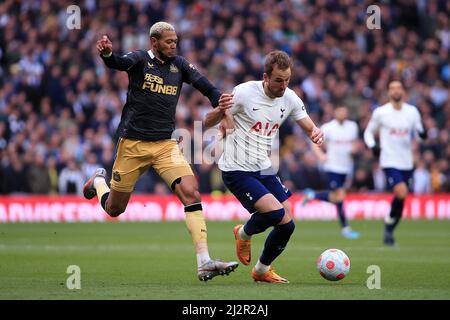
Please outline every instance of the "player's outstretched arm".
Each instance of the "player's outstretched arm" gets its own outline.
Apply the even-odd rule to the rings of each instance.
[[[232,107],[233,103],[232,99],[234,95],[225,93],[220,96],[218,106],[214,109],[206,114],[204,122],[206,128],[212,127],[216,125],[220,122],[221,122],[225,115],[226,111],[227,110]],[[229,123],[233,123],[229,120],[228,121]],[[232,117],[231,112],[230,115],[231,119]],[[230,128],[225,128],[228,129]]]
[[[319,146],[322,145],[323,141],[324,141],[323,137],[323,133],[321,129],[317,127],[309,116],[308,116],[296,121],[297,123],[303,130],[308,136],[311,140],[314,143]]]
[[[130,52],[123,56],[119,56],[115,55],[112,51],[112,43],[108,37],[105,34],[102,38],[97,41],[96,45],[98,52],[99,50],[100,55],[104,62],[108,67],[122,71],[127,71],[140,60],[139,54],[136,52]]]

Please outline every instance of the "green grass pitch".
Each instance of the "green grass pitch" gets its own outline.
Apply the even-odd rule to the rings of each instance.
[[[156,300],[187,299],[237,300],[242,299],[400,299],[450,299],[450,221],[402,221],[396,233],[398,248],[384,247],[381,242],[383,223],[379,221],[351,221],[352,226],[363,235],[360,240],[348,240],[340,237],[337,221],[297,221],[297,227],[286,250],[273,265],[278,273],[290,280],[290,284],[280,285],[253,282],[250,276],[251,266],[240,265],[230,276],[219,276],[205,284],[196,278],[196,263],[194,249],[184,222],[144,223],[124,223],[116,222],[102,223],[50,224],[0,224],[0,299],[152,299]],[[340,282],[330,282],[321,278],[316,269],[316,259],[322,251],[330,247],[340,248],[347,253],[351,261],[350,274]],[[208,221],[209,250],[212,257],[227,260],[237,260],[232,229],[236,222],[216,222]],[[69,290],[65,285],[69,276],[66,272],[69,265],[78,265],[81,271],[81,290]],[[369,275],[366,268],[371,265],[378,265],[381,270],[381,289],[368,289],[366,285]],[[260,254],[267,232],[253,237],[253,263]]]

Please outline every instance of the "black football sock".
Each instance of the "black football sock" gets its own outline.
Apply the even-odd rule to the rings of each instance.
[[[252,214],[251,218],[248,220],[244,226],[244,232],[248,235],[252,235],[260,233],[264,231],[271,226],[277,225],[282,219],[285,213],[284,208],[279,209],[270,212],[262,213],[257,212]]]
[[[389,233],[393,232],[393,231],[400,221],[402,216],[402,213],[404,205],[404,199],[399,199],[401,198],[394,197],[394,198],[391,205],[391,210],[389,216],[389,223],[385,222],[386,231],[391,232]]]
[[[348,225],[345,214],[343,206],[343,202],[340,202],[336,203],[336,204],[339,221],[340,223],[343,228],[347,227]]]
[[[329,202],[329,196],[330,192],[328,191],[323,191],[321,192],[316,192],[314,198],[315,199],[316,199]]]
[[[100,203],[101,203],[102,208],[106,211],[106,202],[108,198],[109,194],[109,192],[107,192],[102,195]]]
[[[269,266],[284,250],[295,228],[294,220],[289,221],[291,222],[281,225],[276,225],[273,229],[269,234],[265,242],[264,248],[261,256],[259,260],[262,264]]]

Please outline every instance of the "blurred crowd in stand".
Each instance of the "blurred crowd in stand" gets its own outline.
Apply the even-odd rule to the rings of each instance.
[[[407,91],[407,102],[418,107],[430,139],[415,145],[414,193],[450,192],[450,1],[441,0],[393,1],[379,1],[381,24],[379,29],[369,29],[367,24],[369,0],[215,1],[137,1],[105,1],[88,0],[80,2],[80,29],[69,29],[67,23],[70,13],[66,11],[73,1],[23,1],[7,0],[0,3],[0,194],[81,194],[84,182],[100,165],[111,172],[117,138],[115,134],[127,93],[128,79],[126,73],[107,69],[99,56],[94,43],[105,33],[112,41],[114,51],[123,54],[136,49],[149,49],[149,28],[153,23],[163,20],[174,24],[179,38],[179,53],[187,58],[222,91],[230,92],[235,85],[244,81],[262,79],[264,55],[275,49],[284,50],[292,56],[294,64],[290,86],[304,101],[309,113],[316,123],[322,124],[332,119],[334,107],[345,104],[349,109],[349,117],[359,124],[360,138],[350,190],[357,192],[381,192],[386,190],[386,183],[378,162],[364,145],[362,135],[374,108],[387,102],[387,85],[390,79],[401,79]],[[279,174],[291,191],[301,191],[307,187],[318,189],[325,188],[322,168],[301,131],[294,122],[286,121],[279,133],[279,140],[275,148],[279,150]],[[211,108],[209,101],[193,88],[185,84],[178,104],[176,118],[177,127],[189,130],[194,141],[185,141],[184,149],[196,144],[205,147],[211,142],[194,132],[195,121],[201,121]],[[202,162],[193,165],[203,193],[226,192],[217,164]],[[136,186],[136,193],[166,194],[171,192],[160,178],[151,170],[143,175]]]

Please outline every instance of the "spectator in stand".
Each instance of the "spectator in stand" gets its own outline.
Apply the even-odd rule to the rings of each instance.
[[[413,192],[416,194],[422,194],[429,193],[431,190],[431,176],[429,171],[426,167],[423,161],[419,161],[417,164],[413,174]]]
[[[49,194],[51,189],[51,182],[49,172],[47,171],[45,159],[43,155],[36,153],[35,155],[34,162],[30,166],[27,173],[27,177],[30,187],[30,192],[34,194]]]
[[[59,181],[59,175],[57,167],[57,160],[53,157],[49,157],[47,161],[47,170],[50,181],[50,188],[49,193],[52,194],[56,194],[58,193]]]
[[[5,188],[9,194],[22,194],[30,192],[29,182],[27,178],[27,173],[22,159],[17,155],[11,156],[11,161],[9,165],[4,169],[6,184]]]
[[[59,176],[59,193],[63,195],[68,194],[72,194],[81,195],[83,194],[84,178],[83,174],[75,160],[71,157],[67,162],[67,166],[62,170]]]

